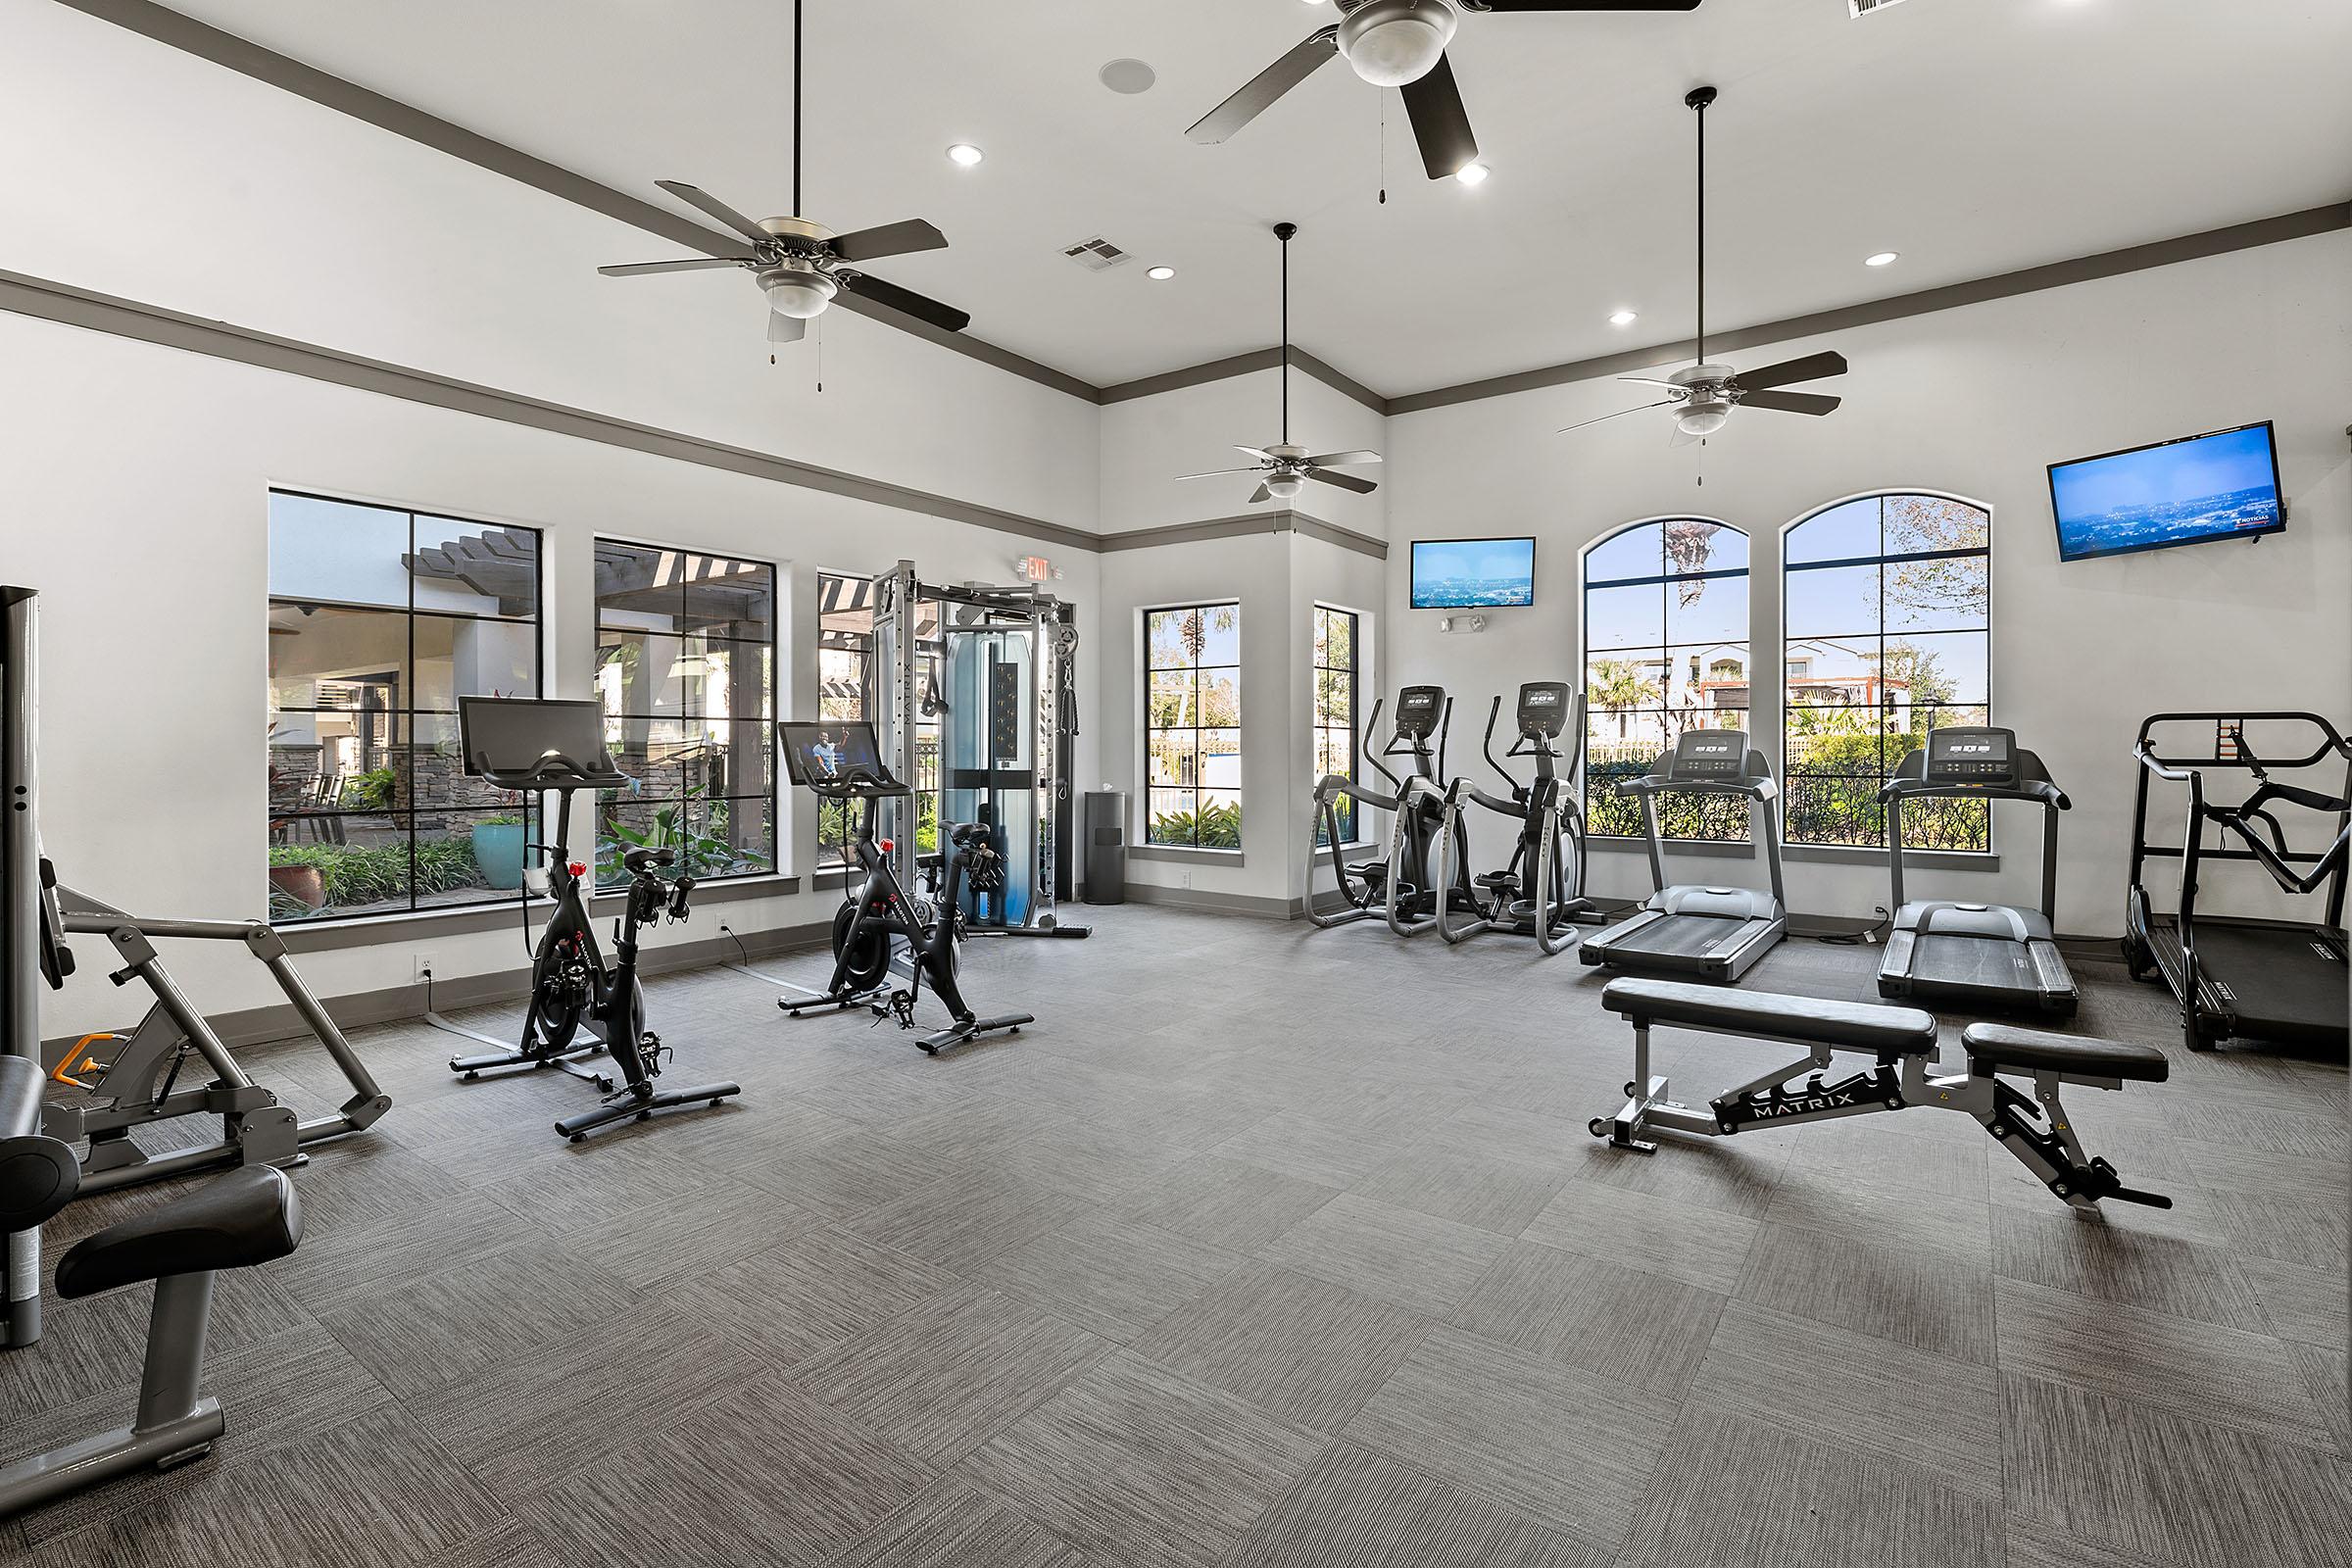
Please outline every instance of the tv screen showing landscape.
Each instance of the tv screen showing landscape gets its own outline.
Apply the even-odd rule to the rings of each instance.
[[[1532,605],[1535,539],[1531,538],[1419,541],[1412,544],[1410,607],[1417,609],[1522,607]]]
[[[2255,537],[2283,528],[2272,424],[2264,422],[2052,466],[2049,472],[2062,560],[2071,561],[2236,537]]]

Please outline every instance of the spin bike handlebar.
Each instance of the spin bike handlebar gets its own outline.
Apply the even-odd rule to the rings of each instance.
[[[558,749],[550,748],[526,768],[495,768],[484,762],[479,775],[498,787],[516,790],[547,789],[612,788],[625,782],[627,776],[612,765],[609,758],[599,757],[597,767],[585,764]]]

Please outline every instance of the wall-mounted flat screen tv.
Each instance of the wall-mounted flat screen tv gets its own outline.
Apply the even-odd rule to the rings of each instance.
[[[2228,538],[2251,538],[2280,531],[2284,523],[2272,423],[2266,421],[2051,466],[2048,471],[2062,561],[2069,562]]]
[[[1446,609],[1522,607],[1533,604],[1534,537],[1493,539],[1415,541],[1411,547],[1410,606],[1414,609]]]

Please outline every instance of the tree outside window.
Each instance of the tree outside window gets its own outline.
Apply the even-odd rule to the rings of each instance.
[[[1146,732],[1147,843],[1200,848],[1240,849],[1242,822],[1239,638],[1240,605],[1224,603],[1146,612]]]
[[[1358,615],[1347,611],[1317,605],[1311,612],[1313,696],[1312,732],[1315,779],[1333,775],[1352,780],[1357,774],[1359,740],[1355,717],[1358,646]],[[1357,840],[1357,804],[1352,796],[1340,796],[1334,803],[1334,813],[1344,843]],[[1318,812],[1315,823],[1317,847],[1328,847],[1325,819]]]

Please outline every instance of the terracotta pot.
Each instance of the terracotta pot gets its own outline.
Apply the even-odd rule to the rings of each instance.
[[[322,871],[319,867],[304,865],[270,866],[268,873],[272,886],[312,909],[323,908],[327,901]]]

